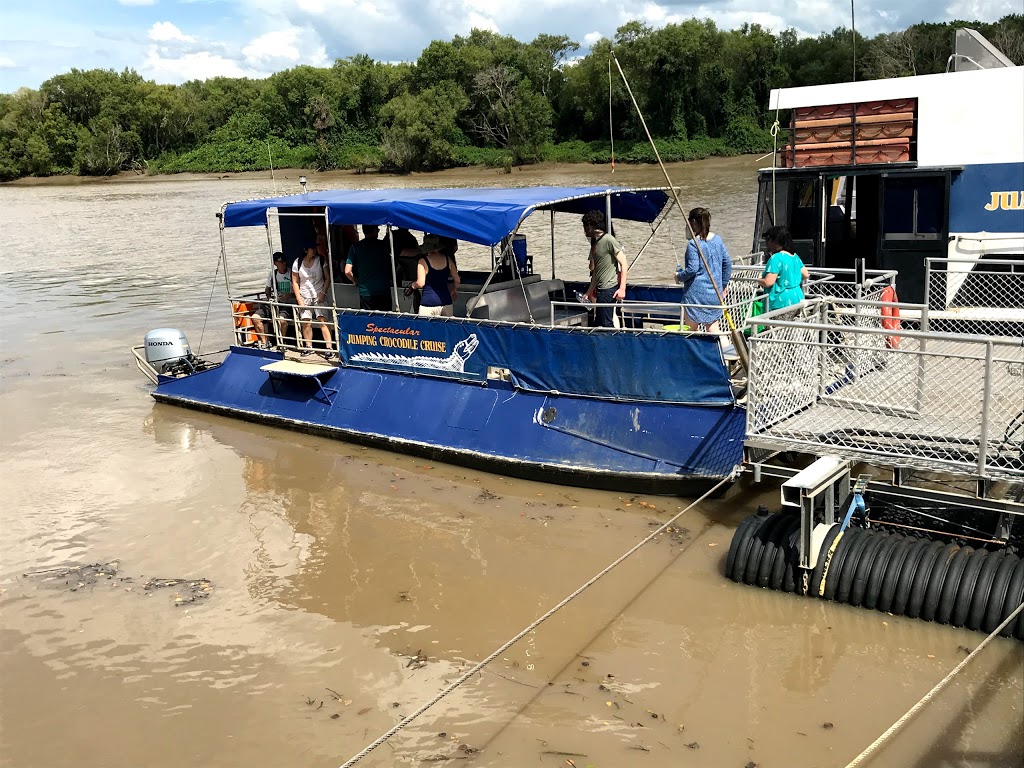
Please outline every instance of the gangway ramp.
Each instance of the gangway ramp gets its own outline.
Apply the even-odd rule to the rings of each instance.
[[[1024,337],[984,336],[930,331],[928,305],[888,304],[876,301],[814,299],[789,314],[774,313],[749,320],[751,369],[747,401],[747,446],[755,448],[836,456],[878,465],[956,474],[987,480],[1024,481]],[[913,331],[904,323],[894,329],[896,315],[916,318]]]

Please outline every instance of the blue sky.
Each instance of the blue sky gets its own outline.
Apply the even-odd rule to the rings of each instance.
[[[386,61],[414,60],[431,39],[448,39],[478,26],[529,41],[539,33],[568,34],[585,48],[629,19],[640,19],[655,27],[695,16],[713,18],[723,29],[754,21],[777,31],[790,26],[810,36],[850,23],[847,0],[712,0],[697,2],[678,0],[54,0],[43,2],[0,0],[0,92],[12,92],[23,86],[37,88],[45,79],[73,68],[133,68],[147,78],[168,84],[220,75],[261,77],[296,64],[327,65],[335,59],[361,53]],[[857,27],[865,36],[902,28],[919,21],[942,21],[965,18],[993,21],[1006,14],[1024,12],[1024,0],[857,0]]]

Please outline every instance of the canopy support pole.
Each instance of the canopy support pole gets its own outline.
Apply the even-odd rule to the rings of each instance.
[[[550,219],[551,227],[550,231],[551,235],[551,256],[552,278],[554,280],[556,276],[555,253],[555,234],[554,211],[553,208],[550,212]]]
[[[388,224],[387,231],[389,246],[391,267],[392,283],[392,298],[394,311],[400,311],[396,266],[396,257],[394,248],[393,233],[392,225]]]

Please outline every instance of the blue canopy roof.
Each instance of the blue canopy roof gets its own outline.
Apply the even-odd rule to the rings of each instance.
[[[667,193],[660,189],[631,190],[602,187],[529,187],[525,188],[495,188],[332,190],[227,204],[223,210],[225,227],[262,226],[266,223],[268,210],[325,208],[330,224],[365,224],[388,225],[428,232],[485,245],[493,245],[514,231],[522,219],[538,208],[582,214],[592,209],[605,210],[604,195],[612,193],[612,219],[653,222],[669,200]]]

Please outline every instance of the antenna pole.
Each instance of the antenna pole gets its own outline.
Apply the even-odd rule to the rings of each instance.
[[[276,179],[274,174],[274,170],[272,157],[271,148],[269,140],[266,140],[267,147],[268,151],[268,155],[270,162],[270,167],[274,189],[275,195],[277,194]]]
[[[608,63],[609,109],[609,131],[611,147],[611,171],[614,175],[615,167],[614,140],[613,112],[612,97],[612,79],[611,60],[612,56],[610,55]]]
[[[856,82],[857,78],[856,57],[856,49],[857,41],[855,23],[855,10],[854,6],[855,0],[851,0],[850,4],[851,6],[851,25],[852,39],[853,61],[853,76],[852,81]]]

